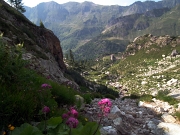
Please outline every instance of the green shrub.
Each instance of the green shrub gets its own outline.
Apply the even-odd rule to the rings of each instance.
[[[121,99],[123,100],[127,98],[134,99],[139,99],[140,97],[140,96],[136,94],[132,94],[129,96],[125,96]]]
[[[9,85],[16,82],[17,78],[21,73],[21,71],[25,65],[26,63],[26,61],[22,60],[22,52],[20,51],[21,52],[16,52],[18,48],[18,45],[17,48],[14,48],[10,46],[6,45],[2,42],[2,38],[0,36],[0,65],[3,65],[1,66],[0,67],[0,81],[1,79],[0,83],[3,85],[5,84],[9,84]]]
[[[118,96],[119,98],[119,96],[118,92],[113,90],[113,89],[108,88],[107,86],[101,85],[98,87],[97,88],[97,92],[103,95],[108,94],[110,94],[117,98]]]
[[[41,28],[45,28],[44,24],[43,23],[41,19],[40,22],[40,26]]]
[[[162,90],[158,91],[157,97],[158,96],[165,96],[169,94],[171,92],[168,90]]]
[[[116,99],[115,96],[114,96],[110,94],[105,94],[104,97],[109,98],[115,100]]]
[[[89,93],[85,93],[87,94],[83,94],[84,101],[88,104],[90,104],[92,99],[92,95]]]
[[[0,67],[0,97],[1,95],[0,101],[0,105],[2,109],[0,111],[0,128],[5,125],[12,124],[19,125],[23,123],[24,122],[29,122],[33,120],[35,115],[37,115],[44,105],[48,106],[52,109],[57,107],[57,103],[56,102],[52,97],[51,91],[46,91],[46,93],[47,94],[43,95],[45,99],[42,103],[42,98],[40,98],[41,94],[39,91],[41,88],[41,84],[45,82],[46,80],[45,78],[38,75],[35,71],[25,68],[25,67],[28,63],[29,62],[23,60],[22,57],[22,50],[21,45],[16,46],[16,47],[5,45],[2,40],[2,38],[0,38],[0,65],[4,65]]]
[[[130,97],[132,99],[139,99],[141,97],[139,95],[135,94],[131,94]]]
[[[95,92],[93,94],[92,92],[92,96],[93,100],[95,98],[103,98],[103,95],[99,93]]]
[[[51,91],[50,89],[48,90],[40,91],[41,89],[41,85],[46,79],[37,75],[36,73],[30,70],[26,69],[22,69],[20,74],[18,74],[18,75],[15,82],[10,85],[0,85],[0,89],[1,99],[0,105],[3,109],[0,110],[0,120],[4,122],[0,126],[11,124],[19,125],[25,122],[29,122],[33,120],[40,120],[42,116],[39,113],[42,109],[44,105],[49,107],[52,111],[50,112],[56,111],[57,105],[56,101],[52,97]],[[53,116],[53,113],[50,113],[49,116]]]
[[[80,89],[82,93],[89,92],[90,90],[90,89],[84,86],[80,86]]]
[[[176,118],[177,116],[177,118],[180,122],[180,112],[176,112],[174,115]]]
[[[142,101],[151,102],[153,97],[154,96],[147,94],[143,94],[145,95],[140,96],[139,100]]]
[[[8,89],[4,87],[3,89],[1,86],[0,90],[1,96],[1,100],[0,105],[2,109],[0,111],[0,121],[3,123],[0,126],[4,125],[13,124],[13,123],[17,125],[22,123],[26,121],[28,122],[32,119],[35,114],[35,110],[36,110],[38,104],[36,101],[36,96],[35,91],[28,91],[28,92],[24,90],[20,91],[16,91],[16,89],[12,89],[8,90]]]
[[[64,104],[71,105],[73,105],[75,102],[75,96],[74,96],[76,93],[74,90],[63,85],[59,85],[58,83],[52,82],[51,81],[52,90],[51,88],[52,92],[53,97],[54,95],[55,100],[58,104],[58,106],[60,106]]]
[[[159,91],[158,90],[158,94],[156,96],[157,99],[162,100],[169,103],[170,105],[174,105],[178,103],[179,103],[178,100],[172,97],[167,95],[169,92],[168,90],[162,91],[163,90]]]

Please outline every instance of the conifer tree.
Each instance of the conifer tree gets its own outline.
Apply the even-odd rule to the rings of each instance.
[[[44,24],[43,23],[41,19],[40,22],[40,26],[41,28],[45,28]]]
[[[22,0],[8,0],[10,3],[13,8],[14,6],[14,8],[22,13],[24,13],[26,11],[23,5]]]
[[[74,62],[74,58],[71,48],[69,51],[70,59],[73,63]]]

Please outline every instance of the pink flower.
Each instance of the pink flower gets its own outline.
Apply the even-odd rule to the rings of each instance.
[[[46,113],[50,112],[50,108],[48,106],[44,106],[43,110],[41,110],[45,113]]]
[[[63,114],[62,117],[64,119],[66,119],[70,116],[67,114]]]
[[[44,88],[52,88],[51,85],[47,84],[42,84],[41,87]]]
[[[66,115],[69,115],[70,117],[71,113],[70,111],[66,113],[68,114]]]
[[[66,122],[67,125],[71,128],[76,128],[78,124],[79,123],[77,119],[73,117],[69,117],[69,118]]]
[[[102,116],[106,116],[110,113],[110,109],[112,105],[111,101],[107,98],[103,99],[98,102],[98,104],[100,107],[102,112]]]
[[[113,106],[112,105],[111,101],[107,98],[100,100],[98,103],[99,106],[104,106],[105,105],[109,107]]]
[[[71,109],[70,111],[72,115],[76,118],[78,117],[78,113],[75,109]]]
[[[106,107],[102,110],[105,117],[106,116],[110,113],[110,107]]]

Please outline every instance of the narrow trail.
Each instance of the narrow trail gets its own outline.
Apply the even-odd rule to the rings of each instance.
[[[101,124],[102,127],[100,131],[101,131],[101,135],[168,135],[179,135],[180,131],[180,124],[178,120],[173,116],[173,113],[179,109],[180,111],[180,105],[179,108],[175,108],[167,103],[168,102],[163,102],[159,100],[153,99],[153,102],[148,103],[140,101],[139,104],[137,100],[131,99],[126,99],[122,100],[119,98],[115,99],[117,100],[111,100],[113,105],[110,114],[106,117],[103,120]],[[101,99],[94,99],[91,104],[85,105],[84,111],[84,115],[88,118],[89,121],[99,121],[98,113],[99,111],[97,102]]]

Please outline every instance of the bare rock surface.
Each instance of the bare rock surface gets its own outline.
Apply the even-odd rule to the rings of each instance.
[[[101,135],[179,135],[180,126],[178,121],[173,115],[173,114],[176,110],[177,109],[167,103],[153,98],[153,102],[148,103],[140,101],[142,103],[138,105],[138,101],[133,99],[126,99],[122,100],[119,98],[115,99],[117,100],[111,100],[112,102],[112,106],[110,114],[106,117],[104,117],[101,123]],[[89,121],[95,121],[99,122],[100,118],[98,114],[99,114],[100,111],[98,105],[98,101],[100,101],[100,99],[95,99],[90,103],[92,104],[85,105],[84,112],[85,116],[87,117]]]

